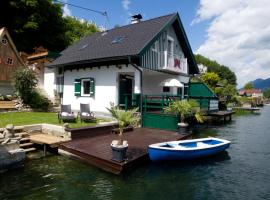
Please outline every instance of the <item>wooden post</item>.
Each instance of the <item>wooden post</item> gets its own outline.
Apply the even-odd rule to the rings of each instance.
[[[47,152],[46,151],[46,144],[43,144],[43,154],[45,157]]]

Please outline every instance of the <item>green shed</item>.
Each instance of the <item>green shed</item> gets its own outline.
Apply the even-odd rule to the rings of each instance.
[[[218,110],[218,98],[217,96],[205,83],[201,82],[190,82],[189,85],[189,98],[197,100],[200,105],[201,108],[207,110]]]

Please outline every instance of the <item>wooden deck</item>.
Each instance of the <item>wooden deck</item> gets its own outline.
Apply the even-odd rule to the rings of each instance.
[[[234,111],[218,111],[216,112],[211,112],[207,114],[207,116],[214,117],[218,119],[219,121],[219,119],[223,119],[223,122],[230,121],[232,120],[232,115],[236,112]],[[228,117],[228,121],[227,119]]]
[[[125,133],[124,136],[125,140],[127,140],[129,145],[127,153],[127,161],[120,163],[111,160],[112,156],[112,151],[110,145],[112,140],[117,139],[117,135],[110,133],[96,135],[95,133],[91,138],[91,136],[75,139],[71,141],[62,143],[60,144],[59,148],[75,155],[86,161],[88,163],[102,169],[113,173],[118,174],[137,165],[143,161],[148,160],[148,152],[147,154],[148,145],[155,143],[167,141],[177,140],[184,139],[190,137],[190,134],[182,135],[175,132],[160,130],[156,129],[142,128],[138,128],[133,131]]]
[[[43,145],[43,152],[45,156],[47,152],[46,146],[48,145],[53,148],[58,147],[58,145],[62,142],[64,142],[69,140],[71,139],[66,139],[59,137],[54,136],[42,133],[39,133],[31,135],[29,137],[30,142],[41,145]]]

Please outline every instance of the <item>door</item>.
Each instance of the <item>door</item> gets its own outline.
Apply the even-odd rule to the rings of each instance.
[[[132,104],[132,88],[133,78],[132,76],[124,75],[119,75],[119,106],[125,106],[126,101],[127,101],[127,105],[129,108]]]

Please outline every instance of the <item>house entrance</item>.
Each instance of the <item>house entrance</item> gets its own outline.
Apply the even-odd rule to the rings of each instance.
[[[127,105],[129,107],[131,107],[132,103],[132,99],[133,85],[133,81],[134,77],[130,75],[120,74],[119,77],[119,106],[122,106],[120,107]]]

